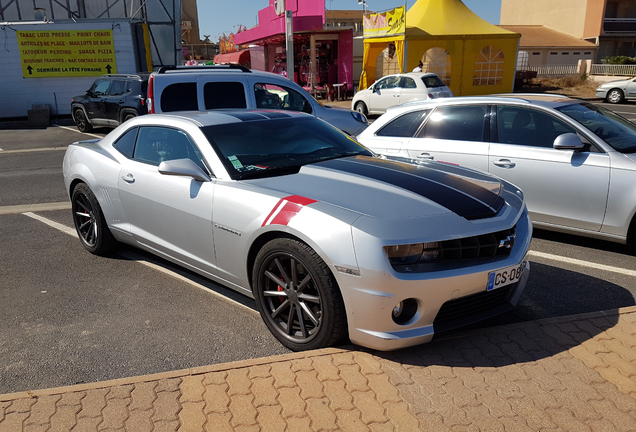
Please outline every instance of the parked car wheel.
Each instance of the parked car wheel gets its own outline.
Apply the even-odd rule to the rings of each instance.
[[[100,206],[95,196],[89,187],[85,183],[80,183],[73,189],[72,200],[72,209],[74,224],[83,246],[90,252],[96,255],[103,255],[113,249],[117,242],[108,228]]]
[[[607,93],[606,100],[608,102],[614,104],[622,103],[624,100],[624,93],[619,89],[612,89]]]
[[[355,110],[358,112],[363,114],[366,115],[368,114],[368,110],[364,102],[357,102],[355,106]]]
[[[81,109],[76,109],[73,114],[73,117],[77,127],[80,132],[90,132],[93,128],[86,117],[85,112]]]
[[[295,351],[321,348],[336,344],[346,333],[345,307],[336,282],[328,267],[315,251],[306,245],[295,240],[283,238],[273,240],[266,244],[257,255],[253,272],[253,288],[258,310],[269,329],[282,344]]]
[[[123,122],[125,122],[131,119],[136,117],[137,115],[137,114],[129,112],[130,113],[126,113],[124,116]]]

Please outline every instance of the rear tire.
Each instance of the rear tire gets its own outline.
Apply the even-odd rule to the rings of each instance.
[[[110,231],[108,227],[97,199],[89,187],[83,183],[79,183],[74,189],[72,195],[72,212],[75,227],[81,242],[85,249],[96,255],[105,255],[115,247],[117,242]]]
[[[622,90],[618,89],[612,89],[607,93],[606,97],[606,101],[610,103],[615,104],[622,103],[624,100],[624,94]]]
[[[294,351],[311,350],[335,345],[345,337],[347,331],[345,309],[339,288],[329,268],[313,249],[297,240],[282,238],[270,241],[258,252],[253,271],[253,291],[257,307],[265,323],[274,336],[284,345]]]
[[[137,115],[137,114],[129,112],[123,116],[123,123],[131,119],[136,117]]]
[[[356,111],[365,115],[365,116],[368,115],[368,110],[365,103],[360,101],[355,104],[355,111]]]
[[[89,122],[83,110],[81,109],[76,109],[73,113],[73,118],[77,127],[79,131],[84,133],[92,131],[93,127]]]

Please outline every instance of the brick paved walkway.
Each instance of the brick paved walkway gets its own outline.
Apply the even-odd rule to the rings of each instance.
[[[620,310],[532,322],[466,332],[422,346],[390,353],[372,352],[353,347],[292,354],[139,377],[46,390],[0,395],[0,432],[37,431],[370,431],[636,431],[636,307]]]

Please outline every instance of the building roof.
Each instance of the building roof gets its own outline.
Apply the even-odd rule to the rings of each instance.
[[[541,25],[499,25],[500,28],[521,34],[520,44],[520,48],[530,48],[532,47],[539,48],[543,47],[548,48],[552,47],[557,48],[575,48],[586,49],[599,48],[595,44],[549,28]]]
[[[339,20],[350,21],[348,20],[362,21],[364,14],[363,10],[335,10],[325,9],[325,16],[326,20]]]
[[[407,11],[406,18],[407,35],[424,37],[450,35],[496,35],[506,37],[519,37],[517,34],[492,24],[482,19],[473,12],[460,0],[419,0]]]

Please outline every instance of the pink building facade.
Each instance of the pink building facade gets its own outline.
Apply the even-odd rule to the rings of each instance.
[[[258,25],[235,35],[235,44],[250,46],[252,68],[287,75],[292,78],[291,71],[287,71],[287,55],[285,44],[285,8],[292,11],[294,38],[294,69],[293,80],[303,86],[313,88],[345,83],[350,91],[353,87],[353,30],[349,28],[338,29],[331,27],[325,30],[325,0],[269,0],[269,6],[258,12]]]

